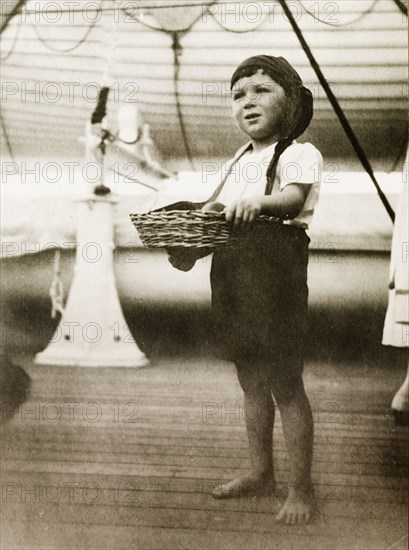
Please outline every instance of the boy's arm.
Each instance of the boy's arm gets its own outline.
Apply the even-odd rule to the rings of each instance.
[[[311,184],[305,184],[295,183],[286,185],[281,191],[274,192],[270,195],[266,196],[255,196],[232,203],[226,209],[226,220],[230,222],[234,222],[234,227],[243,226],[254,221],[260,214],[285,219],[293,219],[300,213],[311,188]]]

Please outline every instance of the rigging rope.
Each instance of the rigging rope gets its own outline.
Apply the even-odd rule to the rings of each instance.
[[[118,135],[114,138],[118,141],[126,145],[135,145],[139,140],[139,136],[136,137],[135,140],[131,141],[127,141],[119,137],[119,135]]]
[[[398,7],[403,14],[407,16],[408,14],[408,10],[406,5],[400,0],[394,0],[394,2]]]
[[[30,23],[39,41],[46,47],[50,50],[54,52],[61,53],[69,53],[75,50],[81,46],[87,39],[99,20],[97,17],[95,20],[91,22],[84,35],[74,46],[64,49],[60,49],[50,45],[48,41],[43,37],[41,35],[35,24],[31,22]],[[99,7],[94,9],[98,12],[101,8],[103,0],[99,0]],[[28,10],[24,10],[28,13]],[[84,13],[84,10],[81,11]]]
[[[198,3],[174,4],[153,5],[145,4],[138,4],[137,6],[133,6],[133,9],[143,10],[144,9],[151,11],[153,10],[168,9],[172,8],[177,9],[182,9],[196,7],[202,7],[207,10],[210,15],[215,15],[208,11],[208,8],[220,2],[218,0],[214,0],[213,2],[205,3],[202,2]],[[52,15],[66,14],[83,13],[85,9],[81,8],[77,9],[73,8],[64,9],[63,7],[58,9],[47,9],[47,14]],[[1,33],[5,29],[9,21],[21,10],[21,6],[25,4],[27,0],[22,0],[20,6],[16,12],[11,13],[3,24],[0,31]],[[408,10],[402,0],[393,0],[403,14],[408,15]],[[117,9],[116,7],[103,8],[97,8],[98,12],[107,12],[116,13]],[[24,13],[38,15],[38,10],[26,9]],[[237,1],[232,0],[223,2],[223,5],[237,4]],[[307,13],[308,11],[302,4],[302,0],[298,0]],[[344,24],[347,25],[354,23],[356,20],[351,21]],[[366,15],[367,11],[366,11],[358,17]],[[321,20],[321,22],[328,24],[326,20]],[[91,12],[91,7],[86,10]],[[320,21],[319,17],[314,19]],[[314,14],[311,11],[311,14],[314,18]],[[367,9],[370,10],[372,6]],[[122,11],[125,8],[121,8]]]
[[[170,35],[172,39],[173,63],[174,68],[173,77],[176,110],[182,138],[186,154],[193,171],[195,168],[184,121],[180,99],[179,90],[179,78],[180,68],[179,57],[182,51],[182,47],[180,43],[180,37],[191,30],[196,21],[201,17],[201,14],[192,21],[188,27],[182,30],[172,31],[159,27],[155,27],[140,19],[136,20],[141,24],[153,30],[156,30]],[[122,11],[132,18],[134,14],[130,14],[126,8],[122,8]]]
[[[90,24],[87,30],[84,35],[75,45],[71,47],[66,49],[62,49],[56,48],[50,45],[48,41],[42,37],[34,23],[30,23],[38,39],[45,47],[54,52],[61,53],[69,53],[75,50],[83,44],[87,39],[97,22],[96,20]]]
[[[344,130],[356,153],[363,166],[367,172],[375,186],[379,196],[393,223],[395,216],[394,212],[390,204],[377,181],[370,163],[356,136],[325,77],[320,68],[299,27],[286,3],[286,0],[278,0],[288,18],[299,41],[310,62],[312,67],[317,75],[321,85],[325,91],[332,106]]]
[[[179,73],[180,69],[179,56],[181,51],[181,47],[179,37],[179,32],[174,31],[172,34],[172,48],[174,56],[174,88],[175,98],[177,113],[181,131],[183,141],[188,159],[193,171],[194,167],[193,159],[189,144],[181,107],[179,93]]]
[[[344,129],[360,160],[376,187],[379,195],[389,214],[393,218],[393,211],[376,180],[368,160],[334,95],[328,85],[291,12],[284,0],[278,0],[287,16],[323,87]],[[151,25],[143,18],[143,14],[136,18],[127,7],[120,7],[121,11],[136,21],[148,28],[169,34],[172,38],[172,48],[174,56],[174,85],[177,115],[186,152],[189,161],[193,168],[193,162],[182,112],[179,93],[179,77],[180,67],[179,58],[182,48],[180,42],[180,36],[189,31],[203,14],[199,14],[186,29],[174,31]],[[205,4],[201,3],[169,4],[158,5],[140,4],[136,6],[138,10],[142,9],[155,10],[174,8],[203,7],[219,26],[228,32],[240,34],[255,31],[266,19],[261,21],[257,26],[251,29],[237,30],[226,27],[209,8],[220,2],[215,0]],[[85,34],[74,46],[63,50],[53,47],[41,35],[36,27],[31,23],[39,40],[50,50],[59,53],[70,53],[84,43],[98,21],[97,17],[90,25]],[[300,0],[301,5],[305,12],[324,24],[334,27],[343,27],[355,23],[371,12],[379,0],[374,0],[370,6],[354,20],[343,24],[336,24],[321,19],[305,7],[304,3]],[[26,4],[26,0],[20,0],[7,18],[1,28],[2,32],[14,16],[18,14]],[[57,10],[47,10],[47,13],[84,13],[84,9],[59,9]],[[1,61],[7,60],[12,54],[18,39],[20,23],[16,31],[11,49]],[[116,12],[116,7],[102,8],[103,0],[99,0],[99,7],[93,9],[97,12]],[[407,9],[401,0],[393,0],[403,13],[407,15]],[[37,14],[39,10],[30,10],[25,7],[25,14]],[[3,119],[2,121],[3,130],[7,141]],[[12,156],[11,146],[8,141],[9,152]],[[237,3],[228,1],[223,4],[235,4]],[[128,142],[129,146],[136,142]]]
[[[257,25],[252,27],[248,29],[233,29],[226,26],[214,15],[216,14],[209,12],[211,13],[209,13],[218,26],[227,31],[233,33],[238,34],[242,34],[250,32],[254,32],[256,30],[266,21],[269,16],[269,15],[268,11],[264,18],[261,18]]]
[[[10,56],[14,53],[16,45],[18,40],[21,27],[21,21],[19,21],[16,27],[16,31],[14,37],[13,36],[13,41],[9,51],[4,57],[0,57],[0,61],[4,62],[9,59]]]
[[[13,152],[11,144],[6,127],[3,116],[3,114],[0,110],[1,125],[5,140],[8,151],[13,162],[15,162],[15,158]]]
[[[212,2],[207,3],[199,2],[201,3],[172,4],[168,3],[161,5],[140,4],[136,5],[126,1],[126,4],[132,5],[126,9],[141,10],[155,10],[175,8],[179,8],[206,7],[206,8],[218,3],[220,0],[215,0]],[[56,9],[47,9],[46,13],[50,15],[84,13],[84,8],[67,8],[69,9],[61,8]],[[88,6],[86,12],[97,11],[101,13],[107,12],[116,13],[119,7],[110,7],[106,8],[100,7],[99,8]],[[26,9],[25,13],[35,15],[39,13],[39,11],[35,9]],[[226,3],[234,4],[237,2],[231,1]],[[120,7],[121,11],[126,8]],[[24,4],[28,0],[23,0]]]
[[[18,15],[24,6],[26,4],[27,0],[19,0],[15,5],[8,15],[6,15],[4,21],[1,26],[0,30],[0,34],[4,33],[3,32],[7,27],[12,19],[17,15]]]

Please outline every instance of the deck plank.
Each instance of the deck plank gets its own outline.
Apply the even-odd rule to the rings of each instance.
[[[278,484],[277,497],[228,501],[215,501],[210,494],[213,484],[246,472],[249,461],[240,389],[229,364],[206,359],[196,364],[184,359],[179,362],[164,360],[147,369],[92,369],[36,367],[27,360],[24,365],[34,381],[30,398],[2,428],[1,479],[3,492],[2,521],[2,549],[10,549],[143,550],[229,550],[300,550],[384,550],[392,546],[396,550],[407,547],[408,467],[409,458],[408,429],[395,426],[389,412],[390,394],[385,368],[375,367],[373,371],[353,365],[331,370],[331,381],[326,383],[328,366],[310,363],[304,376],[313,407],[316,433],[313,478],[319,503],[319,514],[314,524],[293,528],[276,524],[273,519],[284,497],[289,471],[279,414],[274,431],[274,454]],[[100,411],[97,420],[93,420],[92,411]],[[204,411],[217,411],[204,417]],[[89,416],[82,414],[88,405]]]

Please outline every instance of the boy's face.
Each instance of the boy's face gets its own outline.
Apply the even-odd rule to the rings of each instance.
[[[233,111],[233,115],[240,129],[249,136],[252,141],[263,143],[280,137],[287,114],[287,99],[283,88],[261,70],[249,77],[243,77],[235,83],[232,89]]]

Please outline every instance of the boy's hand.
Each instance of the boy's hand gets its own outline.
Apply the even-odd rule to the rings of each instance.
[[[196,262],[196,258],[192,250],[187,249],[182,247],[174,247],[167,250],[168,254],[168,259],[172,266],[178,270],[186,272],[191,270],[194,266]]]
[[[245,227],[254,222],[255,219],[260,215],[263,205],[261,197],[256,197],[256,196],[231,203],[225,210],[226,219],[229,223],[233,223],[233,228]]]
[[[196,262],[198,260],[213,253],[214,249],[213,247],[190,248],[180,247],[173,247],[167,249],[168,259],[172,266],[179,270],[184,271],[188,271],[192,269]]]

